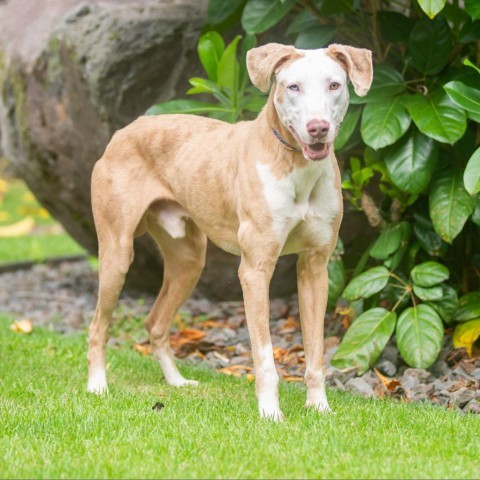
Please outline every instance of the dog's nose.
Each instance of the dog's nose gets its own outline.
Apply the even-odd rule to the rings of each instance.
[[[307,130],[310,136],[316,138],[320,138],[324,137],[328,134],[330,127],[329,121],[324,120],[319,120],[315,119],[307,122]]]

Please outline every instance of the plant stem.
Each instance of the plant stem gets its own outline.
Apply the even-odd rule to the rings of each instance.
[[[390,311],[394,312],[400,304],[404,298],[409,292],[405,289],[404,293],[402,295]]]

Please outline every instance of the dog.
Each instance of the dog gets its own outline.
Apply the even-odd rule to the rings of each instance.
[[[255,386],[260,416],[277,421],[283,420],[278,397],[279,378],[275,367],[269,327],[269,284],[279,255],[297,253],[297,285],[306,364],[306,406],[321,412],[330,411],[325,391],[325,371],[323,357],[323,328],[328,286],[327,263],[334,249],[343,212],[340,175],[333,149],[334,140],[349,103],[348,80],[352,83],[355,93],[364,97],[372,83],[372,56],[369,50],[334,44],[324,49],[302,50],[289,46],[271,43],[250,50],[247,55],[247,67],[252,83],[263,92],[270,92],[266,105],[255,120],[229,124],[218,120],[191,115],[143,116],[114,134],[102,157],[95,165],[92,176],[92,206],[99,245],[99,288],[97,308],[89,330],[89,367],[88,390],[99,394],[107,391],[105,358],[109,324],[133,256],[133,238],[148,232],[157,243],[164,260],[164,277],[160,292],[145,322],[155,357],[160,365],[167,385],[196,385],[196,381],[184,379],[176,366],[169,342],[169,331],[176,313],[192,292],[205,264],[207,237],[223,250],[241,257],[239,272],[255,370]]]

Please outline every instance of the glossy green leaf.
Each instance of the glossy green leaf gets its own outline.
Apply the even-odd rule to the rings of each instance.
[[[189,89],[186,94],[208,93],[215,94],[220,96],[224,96],[223,95],[222,91],[216,83],[206,79],[199,77],[193,77],[189,79],[189,81],[193,88]]]
[[[343,261],[341,257],[332,256],[328,264],[328,308],[333,309],[337,301],[340,296],[345,285],[345,277],[344,266]]]
[[[354,321],[347,331],[338,349],[332,358],[332,365],[338,368],[357,368],[359,374],[364,373],[368,368],[374,364],[385,347],[395,328],[396,314],[383,308],[374,308],[363,313]]]
[[[446,3],[446,0],[418,0],[418,3],[423,11],[432,19],[439,13],[442,11]]]
[[[471,221],[477,225],[480,226],[480,197],[478,194],[475,200],[475,205],[474,210],[471,217]]]
[[[445,249],[446,244],[442,240],[441,238],[435,230],[428,214],[424,214],[417,211],[414,214],[414,218],[413,231],[423,250],[431,256],[438,256],[442,254]]]
[[[437,74],[447,65],[452,47],[452,35],[448,24],[444,17],[438,16],[432,20],[425,18],[423,20],[417,21],[412,31],[409,41],[409,51],[415,66],[420,72],[431,75]]]
[[[319,25],[319,21],[312,14],[309,10],[301,10],[295,17],[287,29],[286,34],[288,36],[301,33],[302,32]]]
[[[197,49],[200,61],[201,61],[202,65],[207,73],[210,80],[214,82],[217,80],[217,67],[225,48],[225,44],[221,35],[214,31],[210,31],[201,36],[198,43]]]
[[[422,300],[426,301],[430,301],[441,300],[443,293],[443,291],[440,285],[432,287],[422,287],[418,285],[413,285],[413,291],[416,296]]]
[[[355,4],[354,0],[312,0],[322,15],[337,15],[350,13],[354,12],[355,8],[354,6]]]
[[[361,124],[361,134],[364,141],[367,145],[375,149],[379,149],[392,144],[405,134],[410,125],[411,119],[407,111],[401,103],[399,97],[395,97],[388,101],[376,103],[369,103],[364,107]]]
[[[462,108],[473,113],[480,114],[480,91],[477,89],[466,85],[459,81],[451,81],[443,87],[453,102]]]
[[[256,34],[264,32],[279,22],[293,7],[296,4],[297,0],[287,0],[284,2],[277,0],[249,0],[244,9],[241,20],[242,26],[247,33],[252,34]]]
[[[301,32],[297,37],[295,44],[296,47],[302,49],[313,49],[322,48],[328,45],[331,40],[336,32],[336,27],[328,25],[323,26],[319,25],[314,26]]]
[[[464,322],[476,319],[480,319],[480,292],[471,292],[461,297],[458,302],[458,308],[455,314],[455,320],[460,322]]]
[[[465,187],[468,192],[472,195],[477,194],[480,190],[480,147],[474,153],[469,160],[465,169],[463,178]]]
[[[343,298],[351,301],[363,298],[367,298],[382,290],[387,285],[389,278],[389,270],[383,266],[377,266],[366,271],[355,277],[347,286],[342,294]]]
[[[473,20],[477,20],[480,19],[480,2],[477,0],[465,0],[465,9],[466,11]]]
[[[183,113],[184,114],[207,114],[215,112],[229,112],[229,109],[205,102],[193,100],[185,100],[179,99],[157,104],[148,109],[146,113],[148,115],[173,114]]]
[[[386,150],[385,157],[385,164],[391,181],[402,191],[412,194],[418,194],[424,191],[431,179],[435,167],[437,163],[438,151],[438,145],[435,141],[419,132],[417,129],[412,129],[412,131]]]
[[[340,150],[345,146],[355,130],[359,120],[361,112],[361,107],[356,105],[351,105],[349,108],[347,113],[341,124],[336,137],[335,142],[335,150]]]
[[[400,352],[405,361],[411,366],[417,368],[427,368],[433,364],[440,352],[444,331],[441,319],[433,308],[425,304],[422,304],[415,307],[411,307],[403,311],[398,320],[396,328],[396,341]]]
[[[237,35],[231,43],[226,47],[218,64],[217,70],[218,78],[218,84],[229,89],[232,95],[236,95],[239,84],[239,64],[236,56],[238,43],[242,36]]]
[[[437,285],[448,279],[450,274],[449,269],[444,265],[437,262],[432,261],[428,261],[420,264],[413,268],[411,275],[413,282],[417,285],[421,287],[432,287]]]
[[[465,59],[463,62],[464,65],[473,68],[475,70],[480,74],[480,68],[474,64],[468,59]]]
[[[220,24],[234,14],[241,6],[246,0],[209,0],[208,5],[208,22],[213,25]]]
[[[240,46],[240,71],[239,79],[240,84],[239,87],[243,92],[249,84],[249,78],[248,71],[246,63],[246,56],[248,51],[253,48],[257,46],[257,40],[255,35],[246,34],[243,39]],[[254,96],[258,96],[257,92]],[[258,92],[258,90],[254,91]]]
[[[397,42],[407,43],[415,23],[412,19],[398,12],[381,10],[378,13],[379,24],[383,39],[388,42],[394,43]]]
[[[442,284],[440,286],[442,290],[442,295],[441,299],[440,299],[426,303],[430,306],[439,314],[442,319],[444,323],[449,324],[455,320],[454,315],[458,307],[458,296],[455,290],[448,285]]]
[[[254,95],[252,96],[243,96],[241,103],[241,107],[242,109],[250,112],[259,113],[264,106],[266,102],[267,98],[263,96]]]
[[[391,67],[384,65],[380,65],[375,67],[374,68],[374,72],[372,84],[368,94],[364,97],[366,102],[375,101],[380,101],[398,94],[404,92],[406,88],[405,81],[401,73],[397,70]],[[388,98],[389,103],[392,98]]]
[[[370,251],[370,256],[374,258],[383,260],[387,258],[399,248],[402,240],[402,228],[400,223],[395,225],[389,225],[383,230],[378,238],[377,238]]]
[[[400,233],[401,235],[399,248],[394,252],[392,256],[384,261],[384,265],[391,271],[395,270],[400,264],[404,258],[408,250],[411,236],[412,228],[409,222],[405,221],[401,221],[396,227],[400,229]]]
[[[460,30],[458,40],[462,43],[469,43],[480,39],[480,20],[474,21],[466,22]]]
[[[434,226],[435,230],[445,242],[451,243],[462,230],[464,225],[468,218],[472,214],[475,204],[475,200],[467,191],[464,186],[462,172],[456,169],[452,165],[448,165],[441,170],[437,172],[430,186],[429,203],[430,216]]]
[[[452,144],[452,145],[464,135],[467,123],[466,113],[451,101],[446,92],[440,90],[428,96],[418,94],[408,97],[404,97],[403,100],[414,122],[420,131],[429,137],[434,139],[440,142]]]

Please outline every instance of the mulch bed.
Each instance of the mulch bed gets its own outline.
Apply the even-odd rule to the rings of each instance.
[[[438,360],[427,370],[410,368],[403,363],[393,341],[387,346],[374,369],[359,377],[355,370],[341,371],[330,365],[330,359],[337,348],[346,325],[340,316],[331,314],[326,317],[325,351],[327,382],[330,387],[368,397],[390,397],[409,402],[429,402],[463,412],[480,413],[480,358],[469,359],[464,350],[454,350],[447,335]],[[18,319],[30,319],[35,326],[42,326],[64,333],[86,330],[94,312],[97,292],[97,274],[91,270],[87,261],[80,261],[35,265],[31,269],[14,271],[0,274],[0,312],[12,315]],[[242,302],[212,302],[195,294],[182,308],[171,336],[172,346],[177,356],[195,364],[206,365],[224,374],[253,379],[253,367],[243,305]],[[296,296],[289,299],[272,299],[271,304],[271,331],[277,369],[282,379],[289,382],[302,382],[305,365]],[[153,296],[146,294],[137,295],[123,293],[115,314],[115,320],[119,325],[109,342],[113,345],[127,342],[140,354],[149,355],[151,351],[146,334],[136,330],[135,335],[123,334],[120,327],[147,314],[154,300]]]

